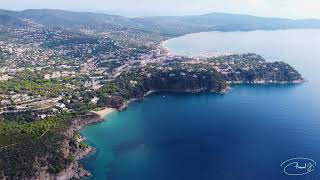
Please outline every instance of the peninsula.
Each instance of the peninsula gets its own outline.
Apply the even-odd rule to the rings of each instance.
[[[180,29],[166,26],[159,19],[127,18],[102,14],[72,12],[56,10],[28,10],[19,12],[13,11],[0,10],[0,179],[79,179],[90,174],[79,165],[79,160],[92,151],[91,147],[87,145],[79,133],[79,129],[86,125],[103,121],[103,116],[115,110],[121,110],[125,108],[130,100],[143,98],[148,93],[154,91],[174,91],[226,93],[233,84],[303,83],[304,79],[292,66],[283,62],[268,62],[262,57],[256,54],[239,54],[215,57],[199,58],[172,55],[160,44],[164,41],[182,34],[215,29],[204,24],[198,28],[190,28],[190,22]],[[297,28],[302,26],[297,22],[292,20],[292,28]],[[159,25],[150,26],[149,22],[160,23]],[[247,24],[243,23],[239,29],[243,29]],[[275,22],[280,28],[284,28],[286,23],[282,26]],[[219,26],[220,30],[226,26]],[[181,19],[178,24],[185,20]]]

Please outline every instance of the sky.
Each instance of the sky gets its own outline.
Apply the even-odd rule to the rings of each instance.
[[[0,0],[0,8],[13,10],[36,9],[42,8],[59,9],[78,11],[84,11],[103,12],[128,16],[155,16],[176,15],[180,15],[203,14],[213,12],[222,12],[229,13],[246,14],[269,17],[285,17],[297,19],[306,18],[316,18],[320,19],[320,0]]]

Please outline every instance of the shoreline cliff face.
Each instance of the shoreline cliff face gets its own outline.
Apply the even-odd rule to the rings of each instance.
[[[81,148],[81,144],[85,139],[78,135],[76,138],[75,144],[71,146],[70,144],[70,140],[75,138],[81,128],[88,125],[101,122],[105,120],[98,115],[93,113],[86,113],[88,114],[78,116],[72,119],[71,125],[69,129],[65,132],[66,138],[63,143],[63,150],[66,157],[70,157],[71,154],[74,159],[63,171],[55,175],[51,175],[46,172],[39,173],[38,178],[34,179],[44,179],[42,178],[53,180],[77,179],[91,176],[91,173],[85,170],[80,163],[81,158],[82,159],[91,153],[94,152],[94,148],[90,146],[82,147]]]
[[[131,102],[142,100],[146,97],[157,93],[166,92],[171,93],[169,92],[176,93],[197,93],[208,92],[220,94],[225,94],[229,92],[232,88],[228,85],[227,84],[224,88],[218,91],[214,89],[210,90],[204,88],[191,90],[192,89],[178,90],[162,89],[154,90],[150,90],[147,92],[143,94],[143,96],[135,98],[132,98],[126,101],[123,101],[119,108],[116,110],[120,111],[124,110],[128,107]]]
[[[58,180],[69,179],[80,179],[83,177],[87,177],[91,176],[91,173],[87,171],[81,166],[79,161],[87,156],[92,153],[94,153],[94,148],[89,146],[84,150],[78,149],[76,153],[76,161],[72,164],[66,169],[55,177],[54,179],[60,179]],[[144,97],[158,93],[165,92],[188,93],[196,93],[209,92],[221,94],[226,94],[233,89],[230,85],[243,84],[271,84],[268,82],[258,82],[246,83],[242,82],[242,83],[233,82],[227,84],[224,88],[218,91],[214,90],[209,91],[206,89],[198,89],[192,90],[188,89],[184,90],[151,90],[147,92],[141,97],[137,98],[133,98],[127,101],[124,101],[118,106],[117,111],[122,111],[126,109],[130,104],[132,102],[145,99]],[[99,123],[105,120],[98,115],[93,113],[91,113],[84,116],[80,116],[74,119],[71,127],[68,132],[70,136],[71,135],[78,131],[82,128],[90,124]],[[305,82],[302,78],[301,80],[293,82],[273,82],[273,84],[299,84]]]
[[[53,179],[61,180],[66,179],[80,179],[83,177],[87,177],[91,176],[91,173],[87,171],[81,166],[79,161],[84,158],[90,154],[94,152],[94,148],[90,146],[89,146],[84,150],[78,148],[76,152],[75,153],[75,161],[71,164],[63,171],[54,177]],[[84,127],[91,124],[103,122],[104,120],[103,118],[96,114],[92,113],[88,113],[87,115],[77,117],[73,119],[72,124],[70,128],[67,132],[68,136],[70,137]],[[226,85],[225,88],[218,92],[216,90],[208,91],[207,89],[185,90],[151,90],[146,93],[140,98],[134,98],[127,101],[123,101],[122,105],[116,110],[120,111],[125,110],[129,105],[130,103],[134,101],[141,100],[145,97],[154,94],[152,93],[165,92],[174,92],[189,93],[193,93],[210,92],[224,94],[231,90],[230,86]],[[67,143],[65,143],[65,149],[67,150],[69,149]],[[82,137],[81,141],[85,140]]]
[[[241,55],[234,55],[205,60],[207,64],[192,64],[176,63],[172,62],[164,66],[160,65],[156,65],[139,68],[133,68],[128,71],[123,73],[112,82],[106,83],[99,91],[100,98],[98,102],[100,107],[111,107],[120,111],[126,109],[132,101],[140,100],[148,95],[159,92],[171,92],[192,93],[213,92],[211,93],[225,94],[232,90],[230,86],[238,84],[297,84],[305,82],[298,72],[289,65],[281,62],[271,63],[266,62],[261,56],[254,54],[245,54]],[[74,155],[74,160],[70,165],[57,175],[53,179],[80,179],[85,176],[90,176],[91,174],[81,167],[79,160],[93,152],[93,148],[88,146],[84,148],[79,146],[83,140],[80,136],[73,146],[70,146],[70,141],[81,128],[87,125],[104,121],[98,114],[89,113],[88,114],[74,118],[71,126],[66,133],[68,138],[64,143],[64,152],[67,158],[72,154]]]
[[[171,92],[192,93],[213,92],[211,93],[225,94],[232,90],[230,86],[238,84],[299,84],[305,82],[300,74],[289,65],[284,63],[268,63],[260,56],[253,54],[240,55],[226,56],[223,60],[219,59],[213,59],[212,61],[216,66],[220,64],[221,67],[217,69],[203,65],[175,65],[176,70],[170,66],[162,67],[149,67],[141,69],[137,68],[127,72],[118,77],[114,82],[107,84],[101,89],[100,106],[105,107],[112,107],[119,111],[124,110],[129,106],[130,102],[143,99],[144,97],[157,92]],[[66,168],[53,179],[80,179],[91,174],[81,167],[79,160],[80,160],[92,152],[94,148],[90,147],[80,148],[80,143],[84,140],[77,141],[75,147],[70,147],[68,141],[64,142],[64,149],[66,156],[74,153],[74,161]],[[89,113],[83,116],[79,116],[73,119],[72,124],[66,134],[70,139],[82,128],[87,125],[104,121],[99,115],[93,113]],[[241,66],[236,63],[229,60],[236,58],[247,64],[241,63]],[[229,62],[229,67],[224,69],[225,62]],[[255,69],[248,68],[251,64],[255,64]]]
[[[76,153],[76,161],[72,164],[66,169],[54,178],[59,180],[68,179],[80,179],[84,177],[88,177],[91,176],[91,173],[85,170],[80,164],[80,160],[92,153],[94,153],[94,148],[89,146],[84,150],[78,149]],[[228,84],[224,88],[219,91],[214,90],[210,91],[205,89],[185,90],[151,90],[145,93],[142,97],[138,98],[133,98],[127,101],[123,101],[117,110],[122,111],[126,109],[130,104],[132,102],[142,100],[147,96],[152,95],[156,93],[166,92],[185,93],[196,93],[209,92],[221,94],[226,94],[233,89]],[[90,124],[99,123],[105,121],[99,115],[92,113],[84,116],[80,116],[74,119],[71,127],[68,132],[70,135],[76,133],[82,128]],[[281,84],[290,83],[292,82],[273,82],[276,84]],[[253,82],[252,84],[270,84],[268,83],[261,83]],[[302,80],[294,83],[302,83],[305,81]],[[232,84],[238,84],[236,83],[229,83]],[[246,84],[244,83],[238,83],[241,84]]]
[[[79,133],[80,129],[87,125],[104,121],[99,115],[92,113],[87,113],[83,115],[69,116],[65,125],[60,128],[53,131],[48,132],[39,138],[32,141],[21,144],[17,144],[14,146],[3,149],[0,148],[1,157],[2,157],[7,161],[0,161],[0,179],[17,179],[44,180],[42,179],[51,180],[81,179],[83,177],[92,175],[85,170],[80,163],[80,160],[89,154],[94,152],[94,148],[87,145],[83,142],[84,140]],[[18,159],[22,162],[19,170],[17,167],[15,159],[8,159],[8,153],[16,153],[11,157]],[[9,169],[14,173],[9,174],[7,168],[13,168]],[[28,172],[29,174],[23,174],[20,172]]]

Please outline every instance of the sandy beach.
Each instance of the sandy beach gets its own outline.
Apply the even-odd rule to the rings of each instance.
[[[91,111],[94,113],[98,115],[102,118],[106,116],[111,113],[116,111],[116,109],[112,108],[105,108],[105,109],[97,111]]]
[[[168,40],[166,40],[162,42],[160,46],[166,53],[166,55],[174,55],[174,54],[165,44],[170,40],[172,40],[170,39]]]
[[[178,56],[185,56],[191,58],[200,58],[198,59],[204,58],[208,58],[224,56],[238,54],[240,53],[230,52],[224,52],[212,51],[208,51],[198,52],[197,55],[193,54],[194,53],[183,52],[179,52],[178,54],[174,52],[169,48],[166,46],[167,42],[171,40],[175,39],[177,38],[171,38],[173,39],[166,40],[161,43],[161,48],[165,50],[166,54],[169,56],[177,55]],[[192,34],[188,34],[184,36],[190,35],[194,35]],[[196,32],[195,34],[197,34]]]

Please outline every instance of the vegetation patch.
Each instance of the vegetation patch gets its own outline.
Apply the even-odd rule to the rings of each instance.
[[[36,121],[29,123],[19,124],[15,122],[6,122],[0,123],[0,146],[7,146],[16,144],[25,143],[30,141],[41,137],[45,135],[48,131],[60,128],[62,128],[66,125],[65,119],[57,117],[50,117],[43,120]]]

